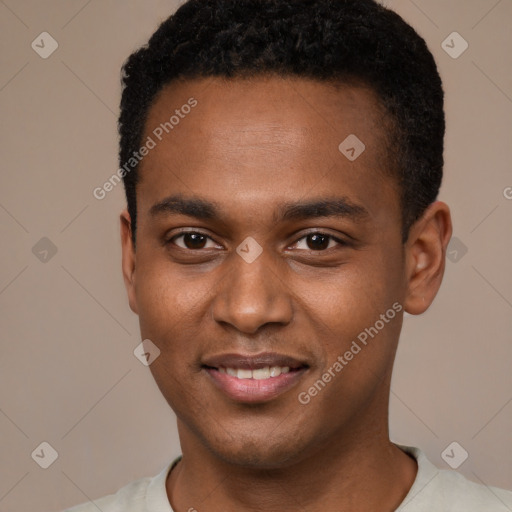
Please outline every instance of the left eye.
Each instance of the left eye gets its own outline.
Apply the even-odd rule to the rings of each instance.
[[[176,235],[169,239],[168,243],[173,243],[179,247],[191,250],[214,248],[216,244],[209,236],[199,232],[183,232],[180,234]],[[295,242],[296,246],[301,244],[301,242],[305,243],[306,247],[298,247],[299,249],[313,251],[322,251],[331,248],[337,244],[340,245],[346,245],[343,241],[331,235],[319,232],[313,232],[302,237]],[[182,239],[182,245],[175,241]],[[212,242],[212,245],[208,246],[208,241]]]
[[[192,250],[197,249],[212,248],[212,246],[208,247],[205,247],[205,244],[208,239],[213,242],[211,238],[206,235],[199,232],[182,232],[182,233],[171,238],[169,241],[174,243],[179,247]],[[175,243],[176,240],[181,239],[179,238],[183,238],[185,246]],[[213,243],[213,248],[215,245]]]
[[[336,243],[339,245],[344,245],[343,241],[331,235],[326,234],[324,233],[317,232],[313,233],[310,233],[299,239],[295,244],[300,244],[301,241],[305,239],[307,247],[302,247],[302,249],[307,250],[320,251],[332,248]],[[332,246],[330,243],[332,240],[334,243]]]

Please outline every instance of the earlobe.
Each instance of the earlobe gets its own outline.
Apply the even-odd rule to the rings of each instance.
[[[429,206],[422,216],[411,228],[405,250],[406,254],[407,291],[404,303],[404,310],[410,314],[416,315],[425,312],[433,301],[440,287],[444,273],[445,265],[446,249],[452,234],[452,225],[449,207],[441,201],[436,201]]]
[[[138,314],[135,285],[136,269],[136,257],[135,250],[132,239],[131,220],[130,215],[126,209],[121,212],[120,217],[121,242],[122,246],[122,269],[123,277],[128,296],[129,304],[131,309],[134,313]]]

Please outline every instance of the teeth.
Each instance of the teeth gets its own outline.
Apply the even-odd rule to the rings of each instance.
[[[287,373],[291,370],[290,369],[289,367],[279,367],[275,366],[270,368],[270,376],[272,377],[276,377],[280,375],[281,374]]]
[[[274,366],[270,368],[270,376],[272,377],[276,377],[280,375],[281,373],[281,367]]]
[[[221,373],[230,375],[239,379],[253,379],[258,380],[267,379],[271,377],[277,377],[282,374],[290,372],[290,367],[284,367],[274,366],[270,367],[266,366],[266,367],[254,370],[229,368],[219,367],[218,370]]]
[[[237,378],[242,379],[248,379],[252,378],[252,371],[250,370],[242,369],[238,369],[237,372]]]
[[[270,377],[270,371],[269,367],[265,367],[260,369],[256,369],[252,371],[252,377],[257,380],[266,379]]]

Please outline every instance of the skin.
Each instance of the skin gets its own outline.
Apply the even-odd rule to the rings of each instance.
[[[430,306],[441,284],[452,227],[448,205],[436,200],[412,227],[405,245],[401,239],[401,213],[396,182],[386,169],[386,116],[371,89],[353,85],[337,87],[307,79],[260,78],[249,80],[199,79],[173,83],[162,90],[149,112],[144,139],[192,96],[199,103],[141,162],[137,199],[137,248],[133,248],[129,213],[121,212],[122,266],[131,309],[139,315],[142,339],[151,339],[162,352],[149,367],[160,389],[177,416],[183,458],[167,479],[167,494],[174,511],[212,511],[393,511],[403,500],[416,477],[417,463],[388,440],[388,406],[392,368],[402,322],[402,310],[306,406],[297,400],[298,392],[307,391],[366,328],[371,326],[397,301],[410,314],[421,314]],[[309,367],[295,387],[266,403],[236,403],[215,387],[200,362],[206,357],[231,352],[256,353],[272,351],[306,360]],[[274,219],[282,203],[307,201],[320,198],[342,198],[367,210],[365,217],[314,217],[292,220]],[[151,206],[177,193],[215,202],[222,216],[207,220],[174,213],[150,214]],[[338,150],[339,143],[354,133],[367,147],[353,163]],[[235,250],[249,235],[263,248],[260,257],[248,264]],[[195,242],[188,236],[176,238],[181,228],[208,236]],[[330,235],[324,243],[311,239],[315,233]]]

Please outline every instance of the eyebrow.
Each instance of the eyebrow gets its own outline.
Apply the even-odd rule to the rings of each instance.
[[[323,217],[338,217],[351,219],[355,221],[360,221],[370,217],[367,209],[361,205],[354,203],[343,197],[328,197],[315,199],[302,202],[287,202],[279,206],[272,219],[274,223],[282,221],[301,220]],[[180,214],[202,220],[215,220],[223,217],[219,206],[215,203],[204,199],[193,197],[186,197],[179,194],[167,197],[151,206],[149,213],[153,217],[166,214]]]

